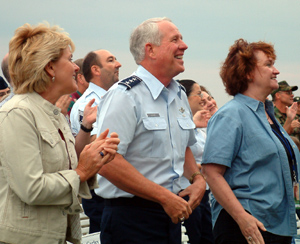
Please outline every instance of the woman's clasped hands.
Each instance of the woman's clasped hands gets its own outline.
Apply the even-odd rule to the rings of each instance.
[[[87,180],[93,176],[98,173],[102,166],[108,163],[113,160],[117,151],[120,140],[117,133],[114,132],[110,134],[110,138],[107,137],[109,130],[107,129],[101,133],[97,139],[91,143],[85,146],[80,155],[77,168],[75,170],[80,177],[80,181],[83,182]]]

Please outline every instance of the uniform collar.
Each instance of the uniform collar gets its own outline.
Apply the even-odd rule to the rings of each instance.
[[[106,92],[106,90],[99,86],[94,83],[90,82],[89,85],[88,89],[87,89],[89,93],[94,92],[97,94],[105,94]]]
[[[164,89],[168,89],[170,98],[174,98],[176,94],[177,94],[180,99],[182,90],[177,82],[173,79],[171,81],[167,88],[154,76],[147,70],[143,67],[144,66],[139,65],[135,74],[136,75],[142,79],[150,91],[151,95],[155,101],[161,94]]]

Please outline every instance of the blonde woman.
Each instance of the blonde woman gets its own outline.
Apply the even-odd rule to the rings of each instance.
[[[14,88],[15,96],[0,109],[0,242],[29,244],[36,243],[65,243],[67,239],[73,243],[81,243],[80,224],[78,214],[82,211],[78,197],[90,198],[89,186],[95,186],[94,177],[103,165],[113,159],[116,152],[119,141],[117,134],[112,133],[110,138],[106,138],[108,131],[101,134],[97,140],[83,149],[78,161],[75,150],[73,137],[65,118],[54,104],[63,95],[73,93],[77,88],[74,76],[79,67],[72,62],[72,53],[74,49],[74,45],[70,38],[58,27],[50,27],[46,24],[40,24],[35,27],[26,24],[17,29],[9,44],[9,69]],[[86,131],[92,123],[89,118],[83,126]]]

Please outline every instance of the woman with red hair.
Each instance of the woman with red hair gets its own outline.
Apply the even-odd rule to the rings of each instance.
[[[298,177],[297,162],[299,162],[299,152],[291,139],[274,117],[273,103],[266,98],[273,90],[279,88],[276,78],[279,72],[274,66],[276,55],[272,45],[264,42],[256,42],[250,43],[240,38],[231,46],[227,57],[221,68],[220,75],[228,94],[235,97],[215,113],[208,123],[208,131],[202,164],[204,174],[213,194],[212,205],[213,232],[216,243],[253,243],[257,244],[266,243],[282,243],[290,244],[292,237],[296,232],[295,208],[293,190],[293,185],[298,185]]]

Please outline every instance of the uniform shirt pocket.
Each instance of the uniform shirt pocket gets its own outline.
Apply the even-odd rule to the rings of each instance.
[[[149,130],[165,130],[167,128],[167,124],[164,118],[160,117],[148,117],[143,119],[143,123],[146,129]]]
[[[140,145],[144,148],[141,148],[141,152],[142,156],[154,158],[160,158],[166,155],[166,150],[164,146],[165,142],[165,139],[167,135],[167,123],[164,117],[147,117],[147,118],[143,118],[143,124],[146,130],[141,139],[142,144]]]
[[[194,130],[195,126],[195,125],[191,119],[192,118],[186,117],[179,117],[181,118],[177,118],[177,123],[178,121],[179,126],[181,129],[181,152],[180,152],[183,157],[185,154],[186,149],[189,143],[190,135],[191,135],[190,133]]]

